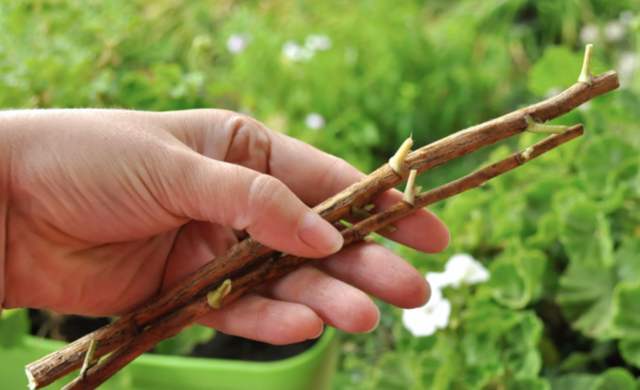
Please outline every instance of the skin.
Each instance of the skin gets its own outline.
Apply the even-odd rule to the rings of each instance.
[[[245,296],[225,308],[213,311],[200,323],[232,334],[276,344],[290,343],[320,336],[324,323],[348,332],[368,332],[377,327],[380,313],[367,293],[405,309],[424,305],[431,294],[426,280],[417,270],[389,250],[375,243],[363,243],[340,250],[342,239],[335,228],[315,215],[310,208],[360,179],[364,175],[344,161],[271,130],[252,118],[224,110],[200,110],[160,113],[113,110],[36,110],[0,112],[0,273],[0,301],[3,308],[27,307],[94,316],[117,316],[125,314],[176,283],[237,243],[246,232],[267,246],[283,252],[315,259],[308,265]],[[397,222],[398,232],[381,234],[423,252],[432,253],[445,249],[450,237],[445,225],[428,210],[421,210]],[[400,200],[402,194],[393,189],[378,198],[377,206],[380,210]]]

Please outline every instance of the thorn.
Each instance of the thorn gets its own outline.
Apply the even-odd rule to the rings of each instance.
[[[593,75],[590,68],[593,49],[593,44],[586,44],[585,55],[582,70],[579,77],[578,81],[586,84],[590,86],[592,85]]]
[[[207,298],[209,306],[215,309],[220,309],[222,306],[222,302],[225,297],[231,292],[232,288],[232,283],[230,279],[226,279],[216,290],[212,291],[207,294]]]
[[[413,144],[412,138],[411,137],[406,140],[403,143],[394,156],[389,159],[389,165],[397,174],[402,175],[404,171],[404,163],[405,159]]]
[[[417,173],[417,170],[411,170],[409,176],[405,190],[402,200],[412,205],[413,206],[414,205],[415,191],[415,181]]]
[[[533,118],[527,113],[525,116],[527,126],[525,130],[532,133],[543,134],[558,134],[563,133],[568,130],[568,126],[552,125],[548,125],[542,124],[535,122]]]

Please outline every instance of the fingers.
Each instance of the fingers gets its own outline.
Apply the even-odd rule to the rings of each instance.
[[[339,280],[333,278],[309,266],[304,266],[299,269],[273,282],[266,284],[260,291],[275,299],[304,305],[312,309],[322,320],[326,324],[337,328],[346,332],[353,333],[369,332],[376,328],[380,318],[380,313],[377,307],[365,293]]]
[[[430,294],[429,286],[423,275],[407,262],[390,250],[380,245],[373,243],[362,243],[347,247],[328,258],[312,260],[310,264],[329,275],[373,296],[401,308],[413,308],[422,306],[428,301]]]
[[[173,164],[168,167],[168,175],[157,179],[164,181],[163,186],[155,186],[159,189],[157,197],[170,212],[187,218],[219,224],[239,230],[245,230],[260,243],[280,251],[306,257],[323,257],[339,250],[343,242],[342,237],[335,228],[312,211],[281,182],[274,178],[243,167],[210,159],[192,152],[177,152]]]
[[[307,205],[316,205],[346,188],[360,179],[365,175],[343,160],[323,152],[307,144],[268,129],[258,121],[234,112],[219,110],[191,110],[193,111],[173,112],[160,114],[165,124],[176,137],[196,151],[208,157],[241,165],[262,173],[268,173],[279,180]],[[449,234],[444,224],[435,215],[425,210],[420,210],[394,224],[399,230],[395,233],[380,232],[385,236],[398,242],[418,250],[431,253],[443,250],[449,242]],[[381,210],[401,200],[401,192],[392,189],[376,199],[377,210]]]
[[[272,300],[253,293],[249,293],[220,310],[214,310],[199,321],[200,325],[212,327],[228,334],[239,336],[278,345],[298,342],[319,337],[323,330],[323,322],[311,309],[301,304]]]

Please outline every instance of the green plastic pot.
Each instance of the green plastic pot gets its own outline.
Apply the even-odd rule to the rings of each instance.
[[[144,354],[99,388],[103,390],[292,390],[331,390],[338,356],[338,345],[335,328],[327,328],[321,338],[308,350],[291,358],[273,362],[254,362]],[[38,338],[26,334],[26,310],[12,310],[4,312],[0,325],[0,388],[6,390],[25,389],[27,381],[24,371],[26,365],[63,347],[66,343]],[[58,390],[75,377],[77,372],[58,381],[46,388]]]

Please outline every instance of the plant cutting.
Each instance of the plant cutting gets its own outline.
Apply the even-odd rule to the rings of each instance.
[[[81,339],[62,350],[27,367],[31,388],[41,388],[59,377],[79,368],[86,361],[89,368],[84,375],[72,383],[68,388],[94,388],[156,343],[177,333],[194,322],[213,307],[227,304],[247,290],[265,281],[282,275],[298,267],[305,259],[275,253],[249,238],[226,254],[212,262],[186,280],[153,301],[110,325]],[[346,190],[316,207],[315,211],[329,221],[334,222],[347,217],[352,207],[364,207],[378,194],[407,180],[412,170],[420,173],[465,154],[527,130],[543,133],[559,133],[498,163],[446,185],[417,196],[407,195],[407,199],[344,230],[345,243],[352,243],[365,238],[372,232],[419,208],[476,187],[494,177],[510,170],[582,134],[581,126],[567,128],[545,128],[542,123],[561,115],[597,96],[617,88],[618,82],[616,72],[608,72],[593,78],[591,86],[581,81],[556,97],[455,134],[408,155],[403,165],[396,165],[396,169],[386,165]],[[404,159],[407,148],[401,148],[395,161]],[[111,352],[110,356],[93,366],[93,361]],[[96,349],[92,357],[87,352],[92,343]]]

